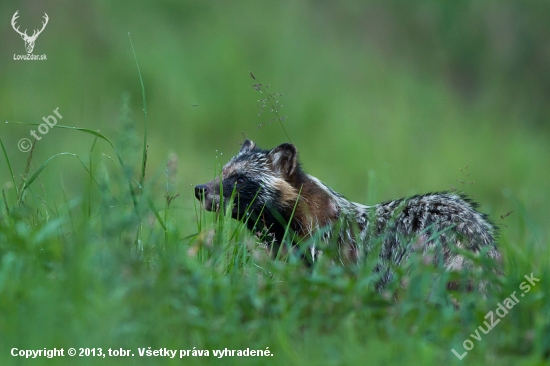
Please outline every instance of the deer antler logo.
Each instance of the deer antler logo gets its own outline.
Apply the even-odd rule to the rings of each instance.
[[[49,19],[46,12],[44,16],[45,21],[43,23],[42,29],[38,30],[34,30],[32,36],[28,36],[26,33],[27,29],[23,32],[19,31],[19,26],[16,27],[16,20],[19,16],[18,15],[18,10],[13,16],[11,23],[14,30],[19,34],[20,34],[25,43],[25,46],[27,53],[31,54],[34,48],[35,42],[39,34],[43,31],[47,24]]]

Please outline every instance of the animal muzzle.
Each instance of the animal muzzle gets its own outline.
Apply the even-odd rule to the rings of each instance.
[[[195,197],[203,203],[205,209],[209,211],[217,211],[219,208],[219,196],[215,191],[214,185],[211,181],[210,183],[197,185],[195,188]]]
[[[202,184],[195,186],[195,197],[201,201],[201,203],[206,196],[209,189],[207,185],[203,184]]]

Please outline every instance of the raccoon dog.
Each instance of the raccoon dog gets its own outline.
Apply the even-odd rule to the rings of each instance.
[[[221,210],[220,204],[227,205],[233,193],[232,218],[239,220],[245,219],[248,228],[263,240],[272,253],[276,254],[283,243],[285,233],[293,232],[294,243],[311,238],[308,250],[302,254],[306,262],[313,263],[319,254],[318,245],[321,241],[328,244],[337,243],[340,260],[343,264],[362,263],[369,252],[376,250],[379,254],[379,264],[374,269],[381,274],[378,288],[383,288],[392,277],[391,267],[403,264],[413,251],[419,251],[436,264],[441,264],[448,270],[459,270],[471,267],[471,262],[458,253],[457,249],[477,253],[483,252],[492,259],[499,260],[500,255],[495,242],[495,229],[486,216],[476,210],[477,205],[463,195],[452,192],[429,193],[368,206],[349,201],[316,178],[308,174],[301,168],[295,146],[289,143],[284,143],[270,150],[259,149],[251,140],[245,140],[239,152],[223,168],[220,176],[212,181],[195,187],[195,196],[203,203],[206,210],[213,211]]]

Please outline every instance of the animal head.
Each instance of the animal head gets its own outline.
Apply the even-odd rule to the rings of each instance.
[[[35,45],[35,42],[38,36],[44,29],[48,23],[49,19],[46,12],[44,16],[45,21],[42,24],[42,28],[39,30],[34,30],[32,35],[30,36],[27,35],[26,30],[23,32],[19,31],[19,26],[16,27],[16,21],[18,17],[18,10],[13,16],[11,23],[14,30],[21,36],[25,43],[25,47],[28,54],[32,53]]]
[[[204,205],[205,209],[212,211],[220,211],[222,203],[224,210],[234,194],[231,212],[234,219],[241,219],[246,212],[258,215],[262,212],[277,210],[280,214],[291,210],[295,204],[299,194],[298,179],[301,173],[298,161],[297,151],[294,145],[288,143],[284,143],[270,150],[259,149],[251,140],[245,140],[238,154],[231,159],[222,169],[220,176],[208,183],[195,186],[195,195]]]

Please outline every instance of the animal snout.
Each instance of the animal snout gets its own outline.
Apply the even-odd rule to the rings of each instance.
[[[195,194],[196,198],[202,201],[205,196],[207,195],[208,191],[208,186],[204,184],[200,184],[195,187]]]

